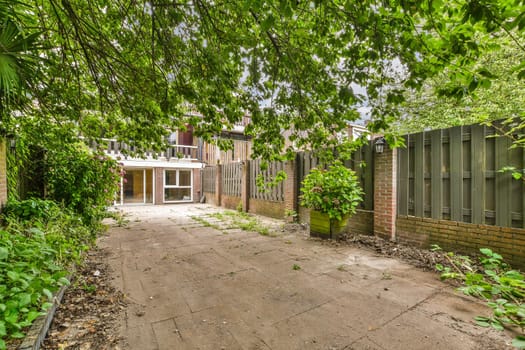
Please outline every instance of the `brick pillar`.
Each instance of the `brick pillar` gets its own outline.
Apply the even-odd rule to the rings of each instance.
[[[6,144],[5,140],[0,140],[0,210],[7,201],[7,169],[6,160],[7,156],[6,152]]]
[[[383,238],[395,240],[396,236],[397,197],[397,149],[391,149],[385,145],[384,153],[379,154],[375,153],[374,176],[374,234]]]
[[[244,212],[249,212],[250,185],[250,161],[246,160],[241,164],[243,164],[242,169],[241,192],[241,198],[242,208]]]
[[[202,194],[201,181],[201,173],[202,169],[198,168],[192,170],[193,176],[193,202],[200,202],[201,197],[203,193]]]
[[[164,172],[165,168],[154,168],[153,171],[155,179],[155,189],[154,187],[155,195],[155,203],[153,204],[163,204],[164,202]]]
[[[215,189],[215,205],[217,206],[221,206],[222,186],[222,164],[217,164],[216,167]]]
[[[286,161],[284,165],[284,171],[286,172],[287,176],[286,180],[284,180],[284,203],[285,211],[293,211],[297,213],[298,209],[298,197],[297,174],[297,162],[295,158],[294,160]],[[294,217],[285,215],[287,221],[293,221]]]

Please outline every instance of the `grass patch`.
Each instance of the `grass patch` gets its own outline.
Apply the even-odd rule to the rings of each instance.
[[[255,232],[264,236],[276,236],[255,217],[247,213],[228,210],[223,212],[212,213],[205,216],[219,220],[225,224],[226,230],[236,229],[240,229],[244,231]],[[191,218],[196,221],[207,227],[211,227],[217,229],[221,229],[218,225],[211,223],[201,216],[192,216]],[[225,233],[223,228],[222,231]]]
[[[191,219],[201,224],[206,227],[210,227],[218,230],[222,229],[217,225],[208,221],[205,219],[199,216],[191,216]]]

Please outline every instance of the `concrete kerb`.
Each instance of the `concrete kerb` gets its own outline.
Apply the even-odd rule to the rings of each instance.
[[[48,309],[46,314],[39,317],[34,321],[26,335],[23,342],[18,348],[18,350],[39,350],[43,341],[45,338],[50,326],[56,311],[62,300],[65,292],[68,286],[64,285],[58,291],[53,298],[52,306]],[[73,274],[67,277],[71,282]]]

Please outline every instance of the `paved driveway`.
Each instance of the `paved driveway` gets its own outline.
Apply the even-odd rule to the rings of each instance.
[[[130,221],[126,227],[112,227],[109,236],[103,238],[100,244],[111,251],[110,262],[115,274],[115,281],[131,302],[122,325],[123,348],[132,350],[165,349],[444,349],[503,349],[502,334],[473,325],[472,317],[488,312],[481,303],[457,295],[451,288],[440,282],[436,274],[421,271],[394,259],[375,256],[372,252],[344,246],[338,247],[307,239],[303,233],[281,232],[279,221],[266,221],[264,225],[274,227],[280,234],[276,237],[264,236],[254,232],[246,232],[225,223],[212,214],[221,210],[207,205],[174,205],[124,208]]]

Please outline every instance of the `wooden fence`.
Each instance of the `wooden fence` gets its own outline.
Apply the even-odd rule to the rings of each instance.
[[[373,210],[374,205],[373,201],[374,195],[374,179],[373,175],[374,163],[372,147],[371,143],[362,147],[352,154],[352,158],[344,162],[345,166],[355,171],[361,186],[364,192],[363,202],[359,206],[360,209]],[[305,176],[309,173],[311,169],[319,166],[319,161],[313,152],[300,152],[297,156],[297,174],[298,188],[301,189],[301,184]]]
[[[202,171],[201,180],[202,178],[202,191],[204,192],[215,193],[216,189],[215,187],[216,173],[216,167],[214,166],[206,166]]]
[[[223,194],[230,196],[241,196],[242,171],[242,163],[229,163],[222,166],[222,190]]]
[[[507,227],[525,227],[525,198],[524,194],[525,186],[523,181],[513,179],[510,173],[498,171],[507,166],[514,166],[519,169],[523,169],[525,165],[525,153],[522,148],[510,149],[511,143],[507,137],[496,136],[495,131],[491,126],[473,125],[420,133],[404,136],[407,147],[398,150],[398,214],[414,216]]]
[[[270,181],[275,178],[278,172],[284,170],[284,162],[270,162],[264,171],[261,167],[261,160],[250,160],[250,183],[249,187],[250,191],[250,198],[268,201],[273,201],[284,202],[284,182],[282,181],[273,186],[267,185],[265,189],[257,187],[257,178],[261,177],[266,181]]]

